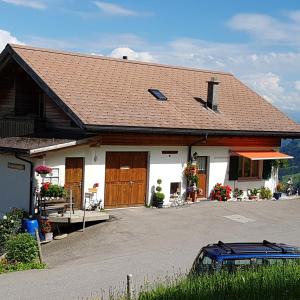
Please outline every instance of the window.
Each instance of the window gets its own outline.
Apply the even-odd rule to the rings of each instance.
[[[148,89],[149,92],[157,99],[163,101],[167,100],[167,97],[163,94],[161,94],[163,93],[159,91],[161,90],[155,89]]]
[[[53,184],[59,184],[59,168],[52,168],[52,173],[47,174],[45,180],[44,178],[44,182],[49,182]]]
[[[223,260],[222,265],[222,270],[225,270],[229,272],[233,272],[240,269],[246,269],[252,266],[256,265],[256,259],[250,258],[252,259],[229,259]]]
[[[205,156],[198,156],[197,159],[197,164],[199,173],[204,174],[208,173],[207,172],[207,157]]]
[[[205,254],[202,250],[201,252],[197,257],[193,264],[192,269],[197,273],[203,273],[210,272],[214,270],[216,266],[216,262],[209,257],[205,255]]]
[[[181,189],[181,183],[179,182],[171,182],[170,185],[170,195],[172,195],[176,194],[180,195],[181,191],[180,193]]]
[[[238,168],[238,177],[243,178],[243,177],[250,178],[248,177],[257,178],[259,177],[259,161],[255,160],[251,160],[247,158],[243,157],[239,157]]]

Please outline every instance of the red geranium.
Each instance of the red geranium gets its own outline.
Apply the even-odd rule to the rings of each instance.
[[[232,189],[231,188],[229,185],[222,185],[221,183],[217,183],[214,187],[212,191],[211,192],[210,196],[211,200],[226,201],[231,198],[230,195]]]
[[[52,168],[42,165],[38,166],[35,168],[35,171],[39,174],[47,174],[52,173]]]

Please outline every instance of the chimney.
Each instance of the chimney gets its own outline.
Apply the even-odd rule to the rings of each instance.
[[[210,81],[207,81],[208,85],[207,96],[207,106],[214,111],[218,111],[218,86],[220,82],[214,77],[212,77]]]
[[[127,60],[128,58],[128,56],[123,56],[123,60]]]

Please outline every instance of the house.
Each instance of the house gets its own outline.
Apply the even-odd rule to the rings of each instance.
[[[249,188],[265,186],[274,190],[276,183],[276,172],[271,172],[271,160],[288,157],[278,151],[283,138],[300,138],[300,126],[293,121],[229,73],[201,70],[65,52],[8,44],[0,56],[0,206],[2,212],[14,206],[32,210],[34,204],[33,189],[40,185],[41,179],[34,171],[34,166],[45,165],[53,168],[52,174],[47,180],[71,187],[77,208],[82,207],[84,193],[95,184],[99,183],[98,196],[106,209],[150,204],[152,192],[158,178],[162,179],[162,188],[167,198],[179,188],[183,194],[186,187],[183,169],[193,155],[197,162],[201,198],[207,198],[216,183],[222,183],[245,190]]]

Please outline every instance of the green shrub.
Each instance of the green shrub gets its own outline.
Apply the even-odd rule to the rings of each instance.
[[[267,187],[261,187],[260,192],[260,198],[263,199],[271,199],[273,195],[271,190]]]
[[[65,197],[67,193],[63,186],[62,186],[55,184],[48,183],[44,183],[41,188],[41,189],[40,193],[42,197]]]
[[[29,263],[34,261],[37,258],[38,254],[38,248],[37,243],[33,236],[27,233],[21,233],[14,236],[11,236],[9,240],[6,242],[5,247],[7,253],[6,256],[8,260],[9,261],[25,263]]]
[[[5,273],[13,272],[17,271],[21,271],[35,269],[43,269],[47,266],[44,264],[42,264],[38,262],[24,263],[12,263],[12,264],[4,262],[0,262],[0,274]]]
[[[16,235],[22,231],[22,220],[25,216],[26,218],[26,214],[27,213],[22,210],[15,208],[13,208],[10,212],[3,216],[3,217],[0,221],[0,255],[3,254],[6,241],[12,236]]]
[[[162,191],[162,187],[161,186],[157,186],[156,189],[157,192],[161,192]]]
[[[165,196],[164,193],[160,192],[156,192],[155,195],[155,197],[156,201],[160,202],[164,200]]]

